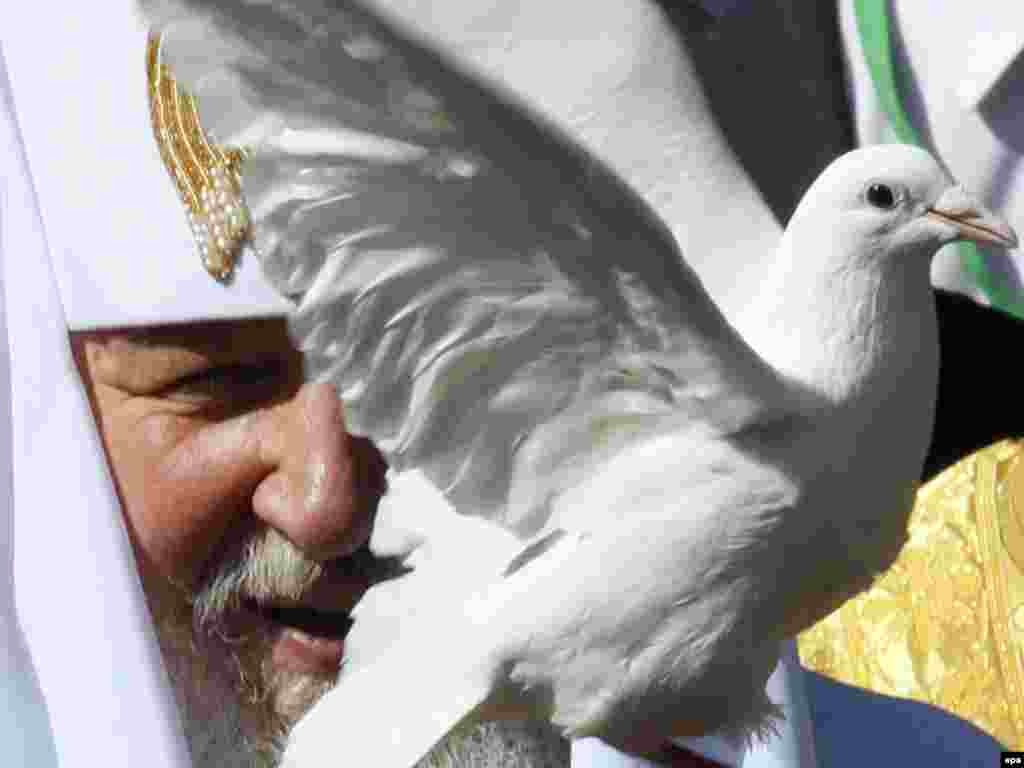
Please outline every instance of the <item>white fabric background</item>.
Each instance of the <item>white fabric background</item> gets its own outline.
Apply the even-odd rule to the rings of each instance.
[[[13,766],[37,766],[41,768],[55,768],[57,764],[48,715],[32,662],[19,623],[15,603],[14,578],[14,537],[15,533],[12,454],[11,371],[7,329],[4,271],[0,265],[0,418],[0,712],[8,713],[0,718],[0,740],[6,761]],[[0,180],[12,176],[7,161],[12,137],[8,98],[4,85],[0,97]],[[0,189],[0,255],[11,236],[11,227],[8,214],[10,193],[5,183]],[[6,83],[6,72],[0,50],[0,83]]]

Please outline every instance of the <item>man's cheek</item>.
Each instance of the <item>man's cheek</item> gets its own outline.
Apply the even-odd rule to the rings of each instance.
[[[244,469],[252,454],[243,436],[244,424],[211,431],[208,425],[187,425],[174,418],[155,418],[140,426],[146,430],[118,464],[125,512],[137,546],[142,549],[145,558],[163,577],[192,587],[208,568],[211,558],[221,555],[230,544],[227,537],[239,538],[241,527],[256,527],[251,514],[253,489],[261,476],[256,468]],[[233,440],[223,433],[236,432]]]
[[[188,511],[201,504],[208,505],[208,500],[198,499],[187,485],[156,481],[126,504],[125,512],[135,533],[136,544],[151,567],[163,578],[190,589],[195,587],[209,567],[210,561],[224,549],[227,526],[219,526],[215,529],[206,526]],[[238,515],[228,511],[226,501],[224,518],[237,519]]]

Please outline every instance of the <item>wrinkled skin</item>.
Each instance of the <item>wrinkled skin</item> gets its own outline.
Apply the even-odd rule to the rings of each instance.
[[[187,588],[195,587],[233,537],[263,526],[277,529],[307,557],[318,562],[350,554],[367,540],[374,510],[384,487],[385,461],[368,440],[346,434],[341,403],[329,385],[302,385],[302,357],[290,347],[283,319],[198,324],[147,330],[138,334],[111,332],[78,335],[73,346],[87,381],[141,568],[147,576],[158,576]]]

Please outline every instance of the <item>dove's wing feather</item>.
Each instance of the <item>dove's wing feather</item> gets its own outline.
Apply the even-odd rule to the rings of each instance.
[[[724,320],[666,230],[639,198],[593,158],[494,86],[480,82],[362,8],[321,0],[298,3],[233,0],[185,0],[181,5],[210,14],[208,19],[172,22],[164,29],[166,54],[198,93],[200,109],[221,140],[246,142],[255,149],[244,168],[244,189],[256,223],[255,240],[266,273],[300,304],[292,326],[316,378],[338,384],[351,430],[372,436],[396,469],[421,469],[461,512],[483,515],[528,534],[544,525],[550,499],[638,433],[660,428],[667,418],[709,421],[718,430],[733,431],[780,404],[784,388]],[[175,3],[144,0],[150,12],[173,20]]]

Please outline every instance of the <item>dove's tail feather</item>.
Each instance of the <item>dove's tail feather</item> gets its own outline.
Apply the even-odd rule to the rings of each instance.
[[[449,636],[435,625],[421,644],[405,639],[371,664],[347,673],[344,668],[336,688],[330,692],[293,728],[284,757],[284,768],[326,768],[338,765],[343,750],[345,765],[373,766],[377,768],[412,768],[454,729],[464,722],[471,722],[494,688],[496,667],[466,651],[458,637]],[[438,642],[448,643],[448,647],[438,653],[433,652]]]

